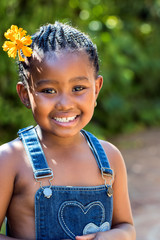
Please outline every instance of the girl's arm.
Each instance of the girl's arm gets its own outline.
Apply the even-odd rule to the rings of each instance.
[[[76,240],[86,240],[90,239],[101,240],[135,240],[136,238],[135,229],[133,225],[133,221],[130,204],[128,191],[127,176],[126,167],[122,156],[118,149],[116,147],[109,143],[102,141],[101,143],[106,152],[107,155],[110,162],[111,167],[114,171],[113,196],[113,213],[112,226],[111,230],[105,232],[101,232],[82,236],[78,236],[77,235]]]
[[[13,191],[15,178],[14,161],[11,161],[12,159],[14,160],[14,156],[15,155],[11,154],[11,149],[9,146],[9,144],[5,144],[5,145],[0,146],[0,230],[6,214],[10,201],[11,200]],[[0,235],[0,240],[7,239],[13,239],[1,234]]]

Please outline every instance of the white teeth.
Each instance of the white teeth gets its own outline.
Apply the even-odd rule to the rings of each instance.
[[[77,117],[75,116],[71,117],[65,118],[59,118],[55,117],[54,119],[59,122],[68,122],[72,121]]]

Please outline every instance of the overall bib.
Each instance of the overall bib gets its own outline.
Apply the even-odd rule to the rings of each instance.
[[[96,160],[104,181],[104,185],[83,187],[71,186],[52,186],[51,181],[53,178],[53,174],[52,169],[49,168],[37,135],[36,130],[33,126],[19,130],[18,134],[23,143],[33,168],[34,177],[36,181],[40,182],[40,187],[36,193],[35,198],[35,217],[36,239],[39,240],[46,240],[75,239],[75,236],[93,233],[100,231],[106,231],[111,228],[113,207],[112,186],[111,184],[107,184],[106,179],[108,177],[112,179],[113,172],[110,166],[106,155],[102,147],[97,138],[90,133],[83,130],[80,131],[84,136]],[[49,180],[50,186],[42,186],[41,179],[47,177]]]

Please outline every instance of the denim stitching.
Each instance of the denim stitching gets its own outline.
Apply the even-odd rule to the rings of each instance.
[[[65,202],[60,206],[58,214],[58,218],[61,226],[66,233],[71,237],[75,237],[75,234],[70,230],[66,224],[63,216],[63,212],[65,207],[70,205],[79,207],[85,215],[86,215],[91,208],[95,206],[99,206],[101,208],[102,212],[102,218],[100,224],[100,225],[104,222],[105,216],[105,209],[103,205],[100,201],[95,201],[85,206],[80,203],[81,202],[75,201],[67,201]],[[87,209],[86,211],[84,210]],[[63,227],[65,226],[65,228]],[[64,223],[64,226],[63,225]]]
[[[62,191],[67,192],[67,191],[69,192],[73,192],[71,191],[75,192],[77,191],[81,192],[85,191],[83,192],[90,192],[90,191],[92,192],[103,191],[101,192],[106,191],[106,187],[104,184],[102,188],[97,188],[96,190],[94,186],[93,189],[91,186],[91,189],[86,189],[83,187],[76,188],[78,187],[69,188],[65,186],[60,187],[58,186],[52,186],[51,188],[53,192],[64,192]],[[43,189],[41,188],[39,188],[36,193],[35,195],[38,200],[42,194]],[[50,187],[48,186],[44,186],[44,188]],[[107,198],[107,193],[106,196]]]
[[[78,187],[69,188],[66,186],[67,187],[63,186],[62,187],[56,186],[54,186],[50,187],[54,190],[52,191],[77,191],[84,192],[82,191],[86,192],[90,192],[90,191],[94,192],[95,191],[96,192],[102,190],[100,191],[105,191],[106,190],[106,186],[104,184],[102,188],[99,188],[95,189],[95,187],[88,189],[86,189],[83,187],[76,188]]]
[[[76,191],[79,192],[97,192],[101,191],[102,192],[106,192],[106,187],[104,184],[102,188],[94,189],[94,187],[90,189],[84,189],[84,187],[82,187],[76,188],[78,187],[74,187],[70,189],[66,188],[68,187],[65,188],[65,186],[60,187],[58,186],[52,186],[51,188],[53,193],[54,192],[64,192],[62,191],[67,192],[67,191],[69,192],[73,192],[71,191],[76,192]],[[41,188],[39,188],[36,193],[37,200],[38,199],[39,199],[42,193],[43,189]],[[44,188],[50,187],[48,186],[44,186]],[[108,199],[107,193],[106,196]],[[39,193],[41,192],[41,194],[37,194]]]

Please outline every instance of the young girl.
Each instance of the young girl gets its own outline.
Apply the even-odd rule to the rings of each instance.
[[[21,80],[17,85],[17,92],[23,104],[31,110],[37,125],[22,129],[18,132],[19,138],[0,147],[0,225],[7,216],[7,236],[0,235],[0,239],[52,239],[56,240],[67,239],[85,240],[89,239],[122,240],[135,240],[135,235],[127,187],[127,180],[125,164],[119,151],[110,143],[98,139],[83,129],[92,118],[97,98],[103,82],[102,76],[98,75],[99,68],[96,47],[86,35],[67,25],[57,22],[53,25],[49,24],[43,27],[31,37],[25,36],[26,32],[14,25],[4,34],[8,40],[2,47],[10,56],[15,58],[18,50],[19,58],[19,73]]]

